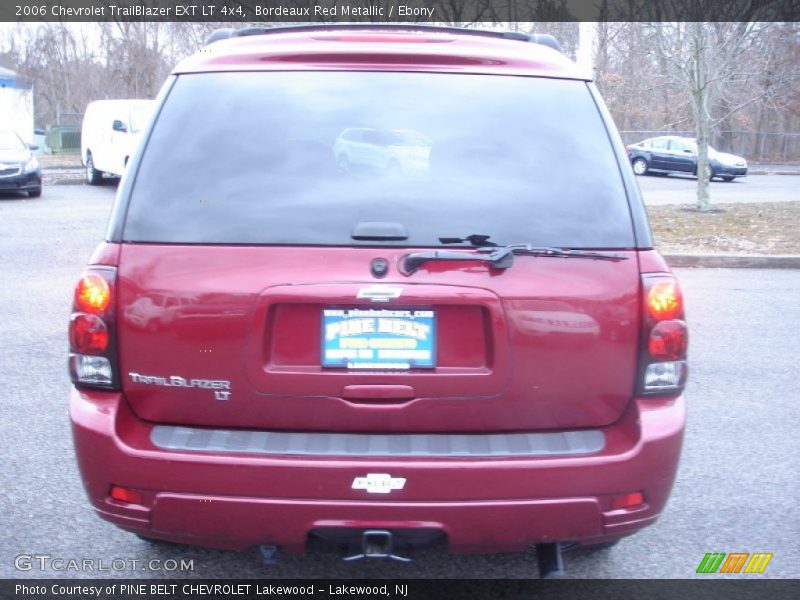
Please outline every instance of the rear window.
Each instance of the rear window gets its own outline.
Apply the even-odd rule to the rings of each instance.
[[[498,243],[528,243],[579,248],[622,248],[634,246],[631,220],[619,168],[599,112],[585,82],[537,78],[449,74],[352,72],[197,73],[179,76],[163,106],[142,157],[133,186],[123,233],[125,241],[200,244],[373,245],[377,242],[351,239],[355,226],[370,222],[394,223],[406,228],[408,239],[376,243],[409,246],[440,246],[439,238],[485,233]]]

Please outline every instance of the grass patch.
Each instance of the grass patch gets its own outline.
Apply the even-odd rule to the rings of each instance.
[[[800,254],[800,202],[780,202],[782,203],[720,204],[714,206],[715,212],[702,213],[691,210],[685,205],[648,206],[647,208],[657,247],[661,252],[685,253],[790,254]]]

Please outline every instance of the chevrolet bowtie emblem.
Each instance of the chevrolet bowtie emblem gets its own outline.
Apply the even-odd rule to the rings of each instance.
[[[394,490],[403,490],[406,480],[405,478],[396,478],[384,473],[371,473],[363,477],[356,477],[353,481],[351,489],[364,490],[368,493],[376,494],[387,494]]]

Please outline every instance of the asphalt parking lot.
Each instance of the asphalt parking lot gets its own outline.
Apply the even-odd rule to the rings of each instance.
[[[736,179],[732,182],[712,181],[710,187],[712,202],[721,204],[734,203],[778,202],[800,201],[800,175],[752,175],[745,178]],[[666,176],[650,175],[636,177],[647,204],[651,205],[670,204],[696,204],[696,191],[697,179],[692,176],[676,174]]]
[[[73,456],[67,414],[66,331],[73,283],[96,243],[101,240],[115,187],[47,186],[42,198],[0,197],[0,338],[3,350],[0,354],[0,415],[4,424],[0,481],[2,540],[0,544],[0,577],[300,577],[536,578],[535,556],[502,554],[454,557],[431,551],[417,553],[412,564],[380,562],[342,563],[336,555],[282,556],[276,566],[262,566],[255,552],[239,553],[171,545],[151,545],[96,518],[84,496]],[[684,287],[691,330],[689,404],[689,422],[681,467],[670,503],[660,522],[607,551],[574,551],[565,556],[568,578],[691,578],[705,552],[770,552],[775,554],[763,577],[800,578],[800,483],[800,450],[796,429],[800,419],[800,389],[797,367],[800,333],[800,270],[678,270]],[[21,555],[44,555],[67,559],[139,560],[139,568],[99,572],[18,570],[14,560]],[[140,567],[153,558],[194,561],[192,571],[147,571]],[[692,192],[694,182],[657,178],[640,178],[642,187],[684,185]],[[784,188],[782,194],[797,195],[796,176],[764,176]],[[756,177],[744,182],[712,184],[714,188],[751,189]],[[658,187],[659,198],[670,193]]]

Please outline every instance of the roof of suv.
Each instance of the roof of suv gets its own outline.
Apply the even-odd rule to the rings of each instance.
[[[323,26],[278,28],[237,35],[210,44],[174,68],[174,74],[205,72],[238,71],[347,70],[458,72],[482,74],[522,75],[585,80],[592,79],[586,72],[559,52],[540,43],[532,43],[494,33],[484,33],[473,30],[463,33],[450,29],[374,26],[361,27]]]

